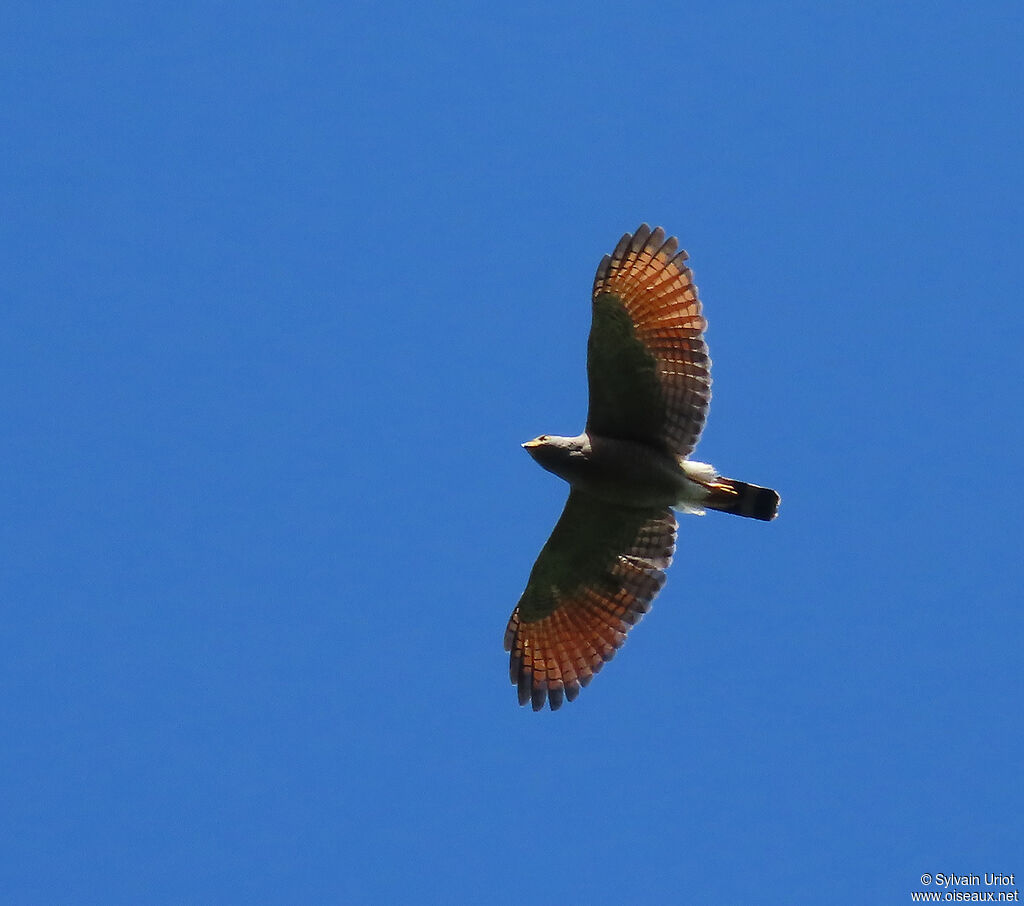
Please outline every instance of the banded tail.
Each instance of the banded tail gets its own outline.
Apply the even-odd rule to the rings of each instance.
[[[710,493],[703,505],[710,509],[765,521],[771,521],[776,517],[780,500],[779,494],[774,490],[723,477],[716,477],[707,486]]]

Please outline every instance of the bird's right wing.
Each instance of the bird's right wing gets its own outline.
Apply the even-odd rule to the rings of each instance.
[[[670,508],[635,508],[605,503],[581,491],[572,490],[560,518],[534,565],[526,588],[511,617],[505,636],[505,647],[510,653],[510,678],[517,687],[520,704],[532,703],[533,710],[540,710],[547,699],[552,711],[560,706],[564,697],[571,701],[624,642],[626,633],[650,608],[651,603],[663,584],[675,547],[676,519]]]
[[[645,223],[633,234],[624,235],[610,256],[605,256],[598,268],[593,286],[593,311],[587,362],[590,398],[587,431],[594,434],[657,445],[680,457],[693,451],[704,424],[711,394],[710,361],[702,333],[706,326],[685,251],[678,251],[678,242],[659,227],[652,232]]]

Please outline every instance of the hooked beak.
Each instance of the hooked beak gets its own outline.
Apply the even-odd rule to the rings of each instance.
[[[521,446],[528,451],[541,446],[539,439],[534,439],[529,441],[522,444]]]

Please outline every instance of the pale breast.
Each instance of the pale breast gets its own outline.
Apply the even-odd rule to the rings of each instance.
[[[672,506],[679,498],[681,489],[688,482],[676,458],[668,453],[649,446],[631,441],[609,438],[591,437],[586,456],[578,460],[571,476],[566,476],[574,486],[611,502],[636,506]]]

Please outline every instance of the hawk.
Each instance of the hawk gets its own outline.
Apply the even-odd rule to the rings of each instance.
[[[720,476],[711,465],[689,460],[704,426],[710,399],[710,361],[703,335],[706,325],[685,251],[679,251],[677,239],[643,223],[633,234],[625,234],[597,269],[592,296],[592,322],[588,345],[589,409],[584,433],[574,437],[542,435],[522,445],[536,462],[571,485],[563,513],[535,562],[526,587],[508,623],[504,641],[520,705],[557,710],[566,698],[571,702],[624,642],[627,631],[645,615],[663,584],[674,552],[677,526],[675,511],[703,514],[706,508],[767,521],[775,519],[780,499],[776,491]]]

